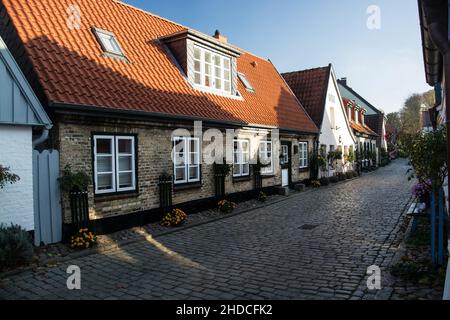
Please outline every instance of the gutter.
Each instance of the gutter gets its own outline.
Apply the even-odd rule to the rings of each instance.
[[[89,106],[72,104],[58,103],[49,103],[49,107],[57,113],[101,118],[106,118],[127,119],[137,121],[153,121],[163,123],[191,123],[195,121],[201,121],[205,124],[211,126],[216,126],[220,128],[236,128],[236,129],[249,126],[259,129],[273,130],[275,128],[262,125],[245,123],[245,122],[221,120],[217,120],[193,116],[181,115],[174,115],[165,113],[140,111],[134,110],[114,109],[103,107]],[[317,132],[312,132],[286,128],[278,128],[281,133],[289,133],[303,135],[317,135]]]
[[[34,140],[32,142],[32,146],[33,150],[38,146],[47,140],[49,135],[49,129],[46,127],[44,127],[42,131],[40,136]]]

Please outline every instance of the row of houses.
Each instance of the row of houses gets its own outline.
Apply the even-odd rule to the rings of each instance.
[[[314,69],[280,74],[271,62],[233,45],[218,32],[211,36],[115,0],[78,0],[75,6],[70,1],[52,0],[32,0],[28,1],[2,0],[0,4],[0,46],[2,59],[0,65],[0,163],[22,178],[19,182],[0,191],[0,222],[17,223],[32,231],[43,222],[36,218],[37,202],[45,200],[35,187],[42,187],[32,159],[33,150],[57,150],[58,156],[57,172],[69,167],[74,172],[82,172],[91,177],[87,195],[87,206],[90,220],[103,232],[111,231],[147,221],[160,210],[159,182],[162,175],[170,175],[172,179],[172,204],[194,210],[216,199],[214,164],[224,158],[233,166],[224,183],[228,195],[246,197],[255,187],[253,164],[263,159],[262,186],[266,190],[282,187],[291,187],[312,177],[310,157],[315,150],[325,157],[330,151],[344,154],[341,161],[320,169],[319,176],[325,176],[356,169],[356,161],[346,162],[346,155],[356,152],[359,166],[375,166],[379,163],[381,150],[386,148],[384,114],[367,101],[347,84],[346,79],[337,79],[332,65]],[[73,218],[68,198],[61,195],[62,225],[71,225]],[[206,163],[202,156],[213,142],[225,148],[223,154],[214,154],[215,163]],[[185,134],[176,134],[182,128]]]

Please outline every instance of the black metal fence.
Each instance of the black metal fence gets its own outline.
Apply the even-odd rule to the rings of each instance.
[[[258,195],[262,190],[262,178],[261,171],[259,170],[255,170],[254,173],[255,190],[257,193]]]
[[[160,204],[160,208],[165,212],[170,210],[172,206],[172,177],[165,176],[161,176],[159,179],[159,188]]]
[[[69,194],[72,219],[72,225],[75,231],[80,229],[89,227],[89,216],[88,195],[88,191],[82,192],[72,192]]]
[[[215,194],[216,198],[220,199],[225,197],[226,193],[225,188],[225,183],[226,175],[225,175],[221,173],[215,173],[214,178],[215,176]]]

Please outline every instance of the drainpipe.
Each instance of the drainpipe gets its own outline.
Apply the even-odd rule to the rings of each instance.
[[[33,140],[32,144],[33,150],[39,145],[46,141],[48,138],[49,134],[49,130],[48,128],[44,128],[42,131],[40,136],[34,140]]]

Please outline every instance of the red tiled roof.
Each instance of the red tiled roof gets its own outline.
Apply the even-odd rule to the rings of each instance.
[[[352,119],[350,122],[350,127],[351,125],[352,129],[360,133],[369,135],[374,136],[378,136],[378,134],[376,133],[367,126],[367,124],[362,125],[361,123],[357,123]],[[344,104],[344,106],[346,106],[350,103],[353,105],[355,105],[355,103],[347,98],[343,97],[342,99]]]
[[[238,80],[238,89],[244,100],[224,97],[199,91],[191,87],[158,39],[187,29],[181,25],[113,0],[29,0],[25,1],[3,0],[3,4],[33,65],[41,86],[50,104],[65,104],[147,112],[181,116],[192,116],[207,119],[275,127],[303,132],[318,133],[317,128],[306,113],[270,61],[265,60],[249,53],[243,53],[238,59],[238,71],[244,73],[255,89],[255,93],[248,92]],[[93,26],[113,32],[121,45],[130,63],[105,57],[91,30]],[[70,14],[67,10],[73,2],[80,7],[81,15],[81,28],[72,30],[66,25]]]
[[[318,127],[320,128],[323,117],[325,106],[325,96],[328,89],[328,84],[331,66],[323,67],[287,73],[282,74],[289,86],[305,108]]]

